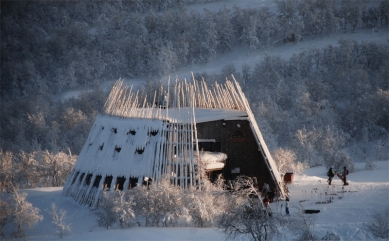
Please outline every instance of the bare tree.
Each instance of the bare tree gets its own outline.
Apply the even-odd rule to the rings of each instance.
[[[14,237],[19,238],[25,236],[24,231],[24,225],[30,228],[37,224],[38,222],[43,220],[43,216],[39,215],[40,209],[32,206],[33,205],[26,200],[27,193],[19,193],[18,187],[13,187],[12,194],[12,202],[11,206],[12,223],[16,225],[17,229],[14,233]]]
[[[65,223],[66,213],[66,211],[58,208],[55,203],[52,203],[51,208],[51,209],[45,211],[52,216],[52,222],[54,226],[55,228],[56,226],[56,231],[59,237],[62,238],[63,236],[68,234],[69,231],[70,233],[70,225]]]
[[[236,181],[233,184],[233,192],[232,194],[225,212],[220,216],[217,223],[217,227],[227,235],[227,239],[235,239],[241,236],[249,236],[251,240],[260,241],[271,240],[275,235],[279,234],[278,228],[285,224],[284,218],[280,215],[272,212],[269,208],[264,208],[263,204],[260,198],[261,195],[256,187],[253,179],[246,177],[238,177]]]

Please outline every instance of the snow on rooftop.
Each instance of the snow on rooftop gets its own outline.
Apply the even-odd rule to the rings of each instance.
[[[217,152],[202,151],[201,153],[200,151],[200,158],[203,163],[223,162],[224,161],[227,159],[227,155],[225,153]]]
[[[75,169],[97,174],[108,173],[125,176],[129,175],[131,176],[150,175],[149,170],[154,161],[157,143],[161,142],[161,132],[163,128],[163,121],[159,120],[134,118],[133,119],[114,117],[99,115],[96,119],[95,123],[91,130],[88,138],[79,156]]]

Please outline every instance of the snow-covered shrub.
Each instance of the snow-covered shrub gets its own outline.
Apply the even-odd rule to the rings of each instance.
[[[289,171],[293,171],[294,168],[293,167],[294,162],[296,159],[296,153],[293,151],[288,149],[278,148],[278,149],[274,151],[273,158],[277,164],[278,170],[281,173],[285,173]]]
[[[45,211],[52,217],[52,222],[54,226],[59,237],[61,238],[64,236],[68,235],[71,229],[70,230],[70,225],[65,223],[66,213],[66,211],[58,208],[55,203],[52,203],[51,208],[51,209]]]
[[[23,237],[25,236],[24,231],[24,225],[30,228],[36,225],[39,221],[43,220],[43,216],[39,215],[40,209],[32,206],[33,205],[26,200],[27,193],[19,193],[18,187],[13,187],[12,193],[11,212],[11,222],[18,228],[14,231],[13,236],[17,238]]]
[[[225,210],[225,201],[226,197],[225,192],[222,186],[222,180],[218,179],[214,185],[204,178],[200,186],[184,189],[174,186],[168,177],[162,179],[159,183],[154,183],[146,187],[139,186],[128,191],[128,194],[134,198],[136,204],[134,210],[138,219],[145,218],[145,226],[169,226],[188,225],[192,224],[199,227],[208,227],[213,225],[215,218]]]
[[[389,238],[389,218],[388,220],[389,214],[389,209],[386,209],[383,213],[379,212],[373,214],[373,222],[366,224],[366,226],[375,236],[380,238],[385,239]]]
[[[98,217],[97,221],[99,226],[102,226],[108,229],[115,223],[119,221],[120,227],[128,227],[133,225],[133,221],[135,218],[135,213],[133,207],[135,206],[135,202],[133,197],[124,192],[114,192],[112,193],[108,192],[104,192],[100,201],[98,207],[95,211],[95,213]]]
[[[119,221],[119,223],[122,228],[127,227],[133,226],[133,221],[135,218],[135,213],[133,209],[135,205],[134,197],[128,195],[127,196],[125,192],[117,192],[114,198],[114,211],[116,214]]]
[[[273,158],[275,161],[277,165],[278,169],[280,173],[285,173],[289,171],[293,172],[294,174],[298,175],[304,172],[304,170],[308,167],[306,163],[305,164],[301,162],[296,162],[296,158],[297,156],[295,152],[291,150],[287,149],[279,148],[278,149],[274,151]]]
[[[211,184],[209,180],[203,179],[200,187],[193,187],[187,190],[185,195],[184,200],[185,207],[189,214],[194,225],[198,227],[209,227],[213,225],[217,217],[225,211],[226,207],[226,202],[227,198],[226,193],[221,185],[220,178],[215,182],[220,185]]]
[[[115,204],[114,197],[115,193],[103,192],[101,199],[99,202],[97,209],[95,210],[95,214],[98,216],[97,221],[98,225],[106,228],[107,229],[113,225],[118,219],[118,217],[115,211]]]
[[[217,225],[218,228],[227,235],[227,239],[233,240],[242,237],[248,236],[252,240],[258,241],[263,240],[270,240],[274,235],[279,234],[279,228],[282,221],[282,216],[277,213],[270,214],[268,211],[263,209],[259,199],[244,197],[239,197],[231,200],[225,212],[219,217]]]
[[[154,183],[146,187],[139,186],[129,191],[129,195],[133,196],[136,204],[135,209],[136,216],[142,216],[145,220],[145,226],[161,226],[169,226],[177,224],[178,220],[179,220],[181,215],[182,199],[182,191],[177,187],[171,184],[169,178],[164,178],[158,183]]]
[[[3,228],[10,220],[10,216],[11,212],[9,204],[6,200],[0,200],[0,235],[4,238]]]
[[[333,165],[335,171],[341,172],[343,171],[343,167],[346,166],[350,173],[355,172],[356,168],[356,166],[352,161],[349,155],[344,152],[340,151],[339,151],[335,153],[335,162]]]
[[[375,170],[377,167],[374,161],[368,159],[366,160],[365,169],[368,170]]]

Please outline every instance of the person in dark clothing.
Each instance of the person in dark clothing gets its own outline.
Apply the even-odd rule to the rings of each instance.
[[[345,165],[343,171],[343,177],[342,175],[343,179],[344,185],[348,185],[347,181],[346,180],[346,176],[347,176],[349,172],[346,167]]]
[[[327,181],[329,185],[331,185],[332,179],[336,173],[336,171],[335,173],[332,169],[332,167],[330,167],[327,173],[328,179]]]

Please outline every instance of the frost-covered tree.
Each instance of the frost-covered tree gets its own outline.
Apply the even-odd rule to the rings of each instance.
[[[346,32],[347,26],[347,25],[351,25],[352,32],[354,32],[357,26],[361,21],[362,14],[362,10],[364,6],[364,2],[362,1],[358,1],[344,0],[340,9],[340,12],[341,16],[344,20],[344,28]]]
[[[11,215],[10,217],[11,211],[10,206],[7,200],[3,199],[1,199],[0,202],[0,234],[4,239],[4,235],[3,230],[4,226],[10,222]]]
[[[316,1],[303,1],[298,4],[298,8],[299,14],[304,22],[305,26],[304,31],[305,34],[310,35],[315,35],[319,34],[323,31],[323,27],[324,29],[322,18],[325,16],[321,13],[321,9],[316,6]]]
[[[13,167],[13,160],[14,156],[12,152],[8,151],[4,151],[0,149],[0,185],[1,191],[5,192],[7,188],[9,188],[7,184],[12,183],[13,179],[14,172]]]
[[[127,195],[127,193],[119,191],[120,192],[104,192],[100,201],[99,202],[98,206],[94,212],[98,216],[97,222],[99,226],[102,226],[108,229],[113,226],[117,222],[119,222],[120,227],[125,228],[123,227],[128,227],[132,226],[135,218],[135,213],[134,208],[135,204],[133,196]]]
[[[115,193],[105,192],[104,191],[102,196],[97,208],[96,208],[94,212],[97,216],[97,221],[98,225],[104,227],[108,229],[118,220],[118,216],[116,212],[115,211],[115,202],[114,197]]]
[[[55,203],[52,203],[51,205],[51,209],[46,210],[46,211],[52,218],[52,223],[56,229],[56,231],[59,237],[61,238],[64,236],[68,235],[71,229],[70,226],[70,224],[66,224],[65,220],[66,218],[66,211],[62,209],[59,209]]]
[[[217,221],[217,225],[218,229],[225,233],[228,239],[239,239],[248,236],[252,240],[258,241],[269,240],[280,233],[279,228],[283,226],[285,222],[283,218],[280,214],[272,212],[267,209],[265,209],[261,201],[261,195],[255,186],[255,182],[250,178],[244,177],[239,177],[233,184],[234,195],[231,195],[228,201],[226,209],[219,217]]]
[[[279,148],[275,150],[272,156],[276,163],[278,168],[278,171],[281,173],[285,173],[288,171],[293,171],[294,167],[294,162],[296,159],[296,153],[291,150],[287,149]]]
[[[302,33],[304,29],[304,22],[302,18],[298,13],[298,0],[278,0],[277,3],[279,15],[278,13],[279,22],[282,30],[283,41],[286,42],[295,42],[295,43],[299,42],[302,37]]]
[[[280,23],[277,19],[277,16],[273,13],[267,8],[263,8],[259,9],[258,16],[258,28],[257,32],[259,40],[261,47],[267,49],[271,48],[277,43],[282,40],[283,35],[282,30],[282,26],[281,28]]]
[[[38,222],[43,220],[43,216],[39,214],[40,210],[39,208],[33,207],[31,203],[26,200],[27,193],[19,193],[18,187],[13,187],[12,193],[11,210],[12,223],[16,226],[16,230],[14,231],[13,236],[17,238],[25,237],[24,228],[26,226],[30,228],[36,225]]]
[[[252,74],[251,67],[251,66],[246,63],[243,63],[242,66],[242,83],[244,89],[246,85],[246,83],[250,82],[250,81],[252,77],[251,72]]]
[[[244,26],[242,36],[240,37],[240,41],[244,43],[248,44],[249,48],[254,50],[258,48],[260,43],[257,36],[257,19],[254,17],[256,16],[250,16],[249,19],[248,23]]]
[[[230,11],[227,7],[222,7],[214,16],[214,20],[215,18],[216,23],[218,46],[222,51],[222,52],[229,51],[230,51],[232,47],[232,43],[233,31],[231,22],[230,17]]]
[[[319,136],[320,132],[319,132],[315,129],[308,131],[305,127],[302,129],[298,129],[295,134],[296,140],[294,144],[298,157],[298,159],[305,163],[307,163],[310,167],[317,166],[321,164],[321,160],[316,149],[315,148],[315,144]]]
[[[119,221],[120,227],[124,228],[125,227],[129,227],[133,225],[133,222],[135,218],[134,205],[135,207],[134,197],[126,195],[126,193],[122,192],[117,192],[116,194],[115,201],[115,205],[114,210],[117,216]]]
[[[213,13],[209,11],[205,11],[205,15],[198,24],[197,28],[199,32],[201,37],[200,36],[201,41],[198,42],[200,51],[199,56],[199,60],[202,62],[207,62],[213,59],[216,55],[216,49],[218,45],[218,35],[217,26],[214,20],[214,13]]]
[[[171,42],[167,42],[166,45],[164,45],[160,47],[156,57],[156,62],[155,66],[157,73],[161,76],[162,76],[172,71],[176,70],[176,69],[178,65],[178,59],[172,44]]]
[[[356,168],[356,166],[352,161],[351,157],[346,153],[342,151],[338,151],[334,153],[334,159],[335,161],[332,166],[333,166],[335,171],[342,172],[345,165],[347,169],[348,169],[350,173],[355,172]]]
[[[389,23],[389,4],[388,2],[383,0],[380,4],[379,9],[380,15],[379,13],[380,17],[381,26],[388,25]]]
[[[225,204],[227,199],[226,194],[222,187],[222,181],[223,180],[219,179],[215,181],[221,185],[216,185],[212,184],[209,180],[203,179],[199,187],[193,187],[187,190],[183,201],[186,205],[186,209],[188,213],[191,218],[193,224],[198,227],[211,227],[214,223],[217,217],[223,213],[226,208]]]
[[[271,240],[275,235],[279,234],[279,228],[283,218],[277,213],[273,213],[272,215],[262,208],[257,199],[246,198],[242,200],[236,200],[228,206],[226,211],[220,216],[217,226],[219,229],[227,235],[227,239],[238,239],[247,236],[252,240],[258,241]]]

